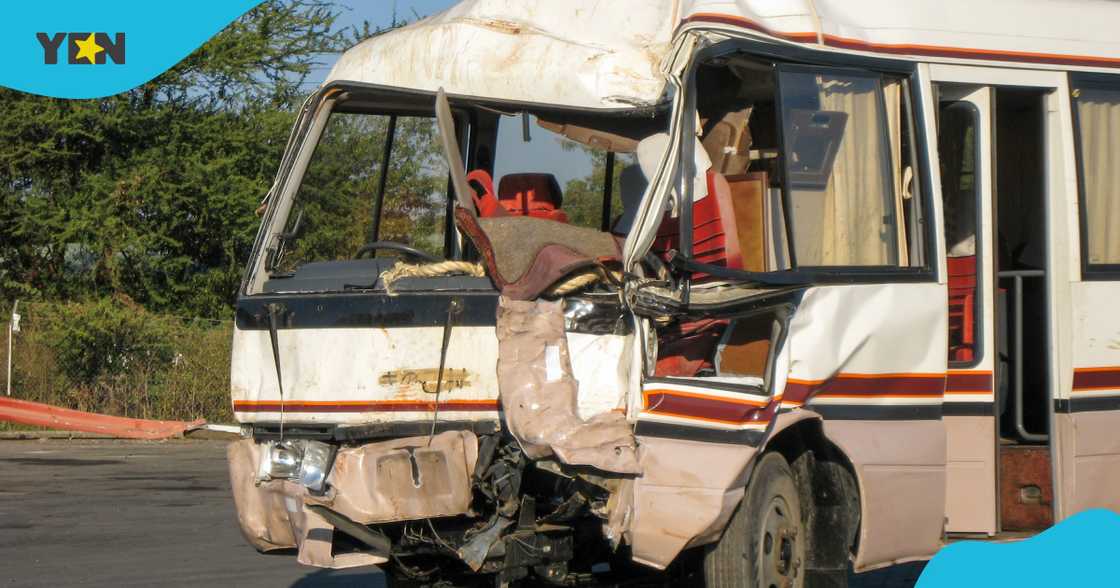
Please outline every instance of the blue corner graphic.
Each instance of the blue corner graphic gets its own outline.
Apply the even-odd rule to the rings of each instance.
[[[40,2],[14,0],[5,4],[3,17],[0,21],[0,49],[4,64],[0,71],[0,85],[25,92],[61,98],[96,98],[119,93],[141,85],[170,69],[234,20],[258,4],[262,0],[202,0],[184,3],[125,0],[102,2],[59,0]]]
[[[916,584],[917,588],[955,588],[973,586],[1014,586],[1019,588],[1061,586],[1120,586],[1120,570],[1116,566],[1117,541],[1120,537],[1120,515],[1108,510],[1097,509],[1081,512],[1031,539],[1007,543],[964,542],[951,544],[940,551],[927,565]]]

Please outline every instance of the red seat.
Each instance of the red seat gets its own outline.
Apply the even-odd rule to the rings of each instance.
[[[947,259],[948,272],[949,356],[950,361],[968,362],[974,360],[976,343],[975,338],[977,275],[976,257],[974,256],[951,257]]]
[[[655,366],[655,377],[688,377],[697,375],[701,371],[714,369],[713,359],[718,345],[730,321],[729,319],[702,319],[695,321],[677,324],[658,332],[658,356]]]
[[[506,216],[506,212],[497,199],[494,194],[492,178],[488,172],[482,169],[476,169],[467,174],[468,184],[477,192],[472,196],[481,217]]]
[[[735,269],[742,269],[741,253],[730,191],[725,179],[718,173],[710,171],[707,174],[708,186],[708,196],[694,202],[692,211],[693,237],[692,256],[697,262]],[[664,256],[669,250],[680,250],[679,224],[678,220],[667,215],[663,220],[653,246],[653,251]],[[697,274],[692,277],[697,280],[708,278],[707,274]]]
[[[567,222],[567,215],[560,209],[562,205],[562,192],[554,175],[545,173],[506,174],[500,181],[497,198],[502,207],[511,214],[530,216],[563,222]]]

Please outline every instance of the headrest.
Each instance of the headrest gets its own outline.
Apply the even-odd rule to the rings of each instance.
[[[636,152],[638,162],[641,170],[647,181],[652,178],[657,169],[663,155],[668,148],[670,139],[668,133],[656,133],[639,142]],[[694,157],[696,174],[694,178],[693,195],[693,200],[696,201],[708,196],[706,173],[712,165],[707,153],[699,139],[694,139]],[[676,187],[673,191],[675,201],[680,201],[676,196]]]
[[[529,210],[540,205],[554,209],[562,207],[562,191],[554,175],[546,173],[519,173],[515,174],[506,174],[500,181],[497,198],[501,201],[516,201],[518,204],[517,209],[523,206]]]

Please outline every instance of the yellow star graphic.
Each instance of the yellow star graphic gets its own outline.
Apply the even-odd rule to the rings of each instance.
[[[95,34],[91,33],[85,40],[75,40],[74,43],[80,48],[74,60],[86,58],[90,64],[96,63],[96,57],[98,53],[105,50],[95,42]]]

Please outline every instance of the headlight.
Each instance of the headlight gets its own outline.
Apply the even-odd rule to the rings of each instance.
[[[318,441],[299,439],[295,440],[270,441],[263,444],[257,478],[258,483],[276,479],[286,479],[296,481],[313,491],[322,491],[334,456],[334,446]]]

